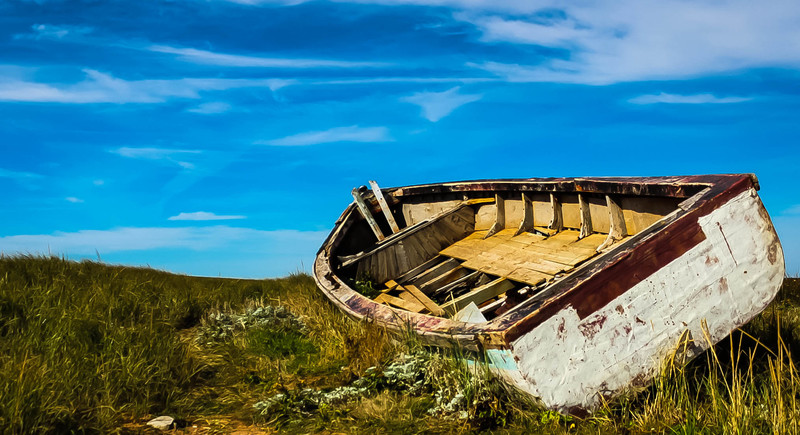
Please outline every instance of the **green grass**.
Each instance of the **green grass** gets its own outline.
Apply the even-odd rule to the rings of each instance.
[[[308,275],[297,275],[275,280],[237,280],[187,277],[154,270],[38,257],[0,257],[0,431],[7,433],[98,433],[139,431],[146,420],[165,413],[211,432],[245,427],[252,431],[376,433],[463,433],[489,430],[502,433],[798,433],[800,382],[793,353],[800,345],[800,280],[788,280],[776,301],[750,324],[687,365],[672,360],[651,387],[629,393],[583,420],[543,410],[529,397],[504,384],[481,364],[467,364],[458,350],[427,350],[409,336],[393,336],[377,326],[348,319],[323,298]]]

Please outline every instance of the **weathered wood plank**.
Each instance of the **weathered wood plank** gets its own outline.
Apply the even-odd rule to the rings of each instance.
[[[450,258],[444,262],[436,265],[416,276],[405,281],[407,282],[411,282],[420,287],[419,283],[424,283],[429,281],[435,277],[445,274],[459,267],[461,263],[457,260]]]
[[[431,278],[425,282],[415,282],[415,284],[427,294],[434,294],[449,284],[462,278],[473,271],[464,268],[460,266],[442,274]]]
[[[400,231],[399,227],[396,222],[387,202],[384,197],[382,192],[376,181],[372,180],[368,180],[372,191],[375,196],[382,211],[393,233],[396,233]]]
[[[581,224],[579,238],[583,238],[588,236],[588,235],[592,234],[593,230],[590,210],[588,201],[584,197],[584,195],[580,194],[578,196],[580,211]]]
[[[609,214],[610,228],[608,236],[603,243],[596,249],[599,252],[628,235],[623,212],[617,201],[613,199],[610,195],[606,195],[607,208]]]
[[[342,267],[346,267],[362,260],[362,259],[375,254],[391,246],[398,241],[422,232],[426,233],[428,237],[434,237],[437,232],[437,228],[429,228],[436,224],[439,220],[449,215],[460,212],[464,214],[462,217],[468,220],[468,217],[474,213],[470,207],[467,207],[465,203],[464,202],[452,209],[443,212],[426,220],[405,228],[398,232],[378,241],[372,248],[364,252],[352,255],[339,257]],[[437,251],[446,245],[446,244],[436,248]]]
[[[482,303],[507,291],[514,287],[513,283],[506,279],[502,278],[498,278],[463,295],[442,305],[441,308],[452,316],[473,301],[477,305]]]
[[[447,293],[458,287],[471,285],[479,279],[483,272],[463,269],[463,276],[462,276],[445,284],[431,292],[431,296],[439,296]]]
[[[485,237],[487,238],[500,231],[501,230],[505,229],[505,205],[504,198],[498,194],[495,195],[496,212],[495,221]]]
[[[546,274],[527,268],[523,267],[519,267],[506,276],[508,277],[506,278],[516,281],[522,282],[531,285],[538,285],[546,281],[553,276]]]
[[[404,283],[435,266],[447,260],[447,257],[437,255],[429,260],[419,265],[407,272],[396,278],[395,277],[395,281],[399,283]]]
[[[413,301],[393,296],[386,294],[381,294],[373,300],[376,302],[381,303],[403,309],[409,311],[417,313],[422,311],[426,308],[414,298]]]
[[[445,313],[443,309],[420,290],[420,289],[413,285],[410,284],[404,287],[404,288],[420,302],[424,305],[427,310],[432,314],[436,316],[441,316]]]
[[[557,197],[552,193],[550,193],[550,199],[552,210],[553,216],[548,228],[553,230],[560,231],[563,227],[563,217],[562,213],[561,204]]]
[[[517,230],[514,235],[516,236],[529,231],[533,230],[534,226],[534,210],[532,202],[530,198],[524,193],[522,193],[523,217]]]
[[[456,243],[446,248],[440,252],[441,255],[459,259],[463,260],[467,260],[475,256],[482,251],[473,247],[468,246],[463,244]]]
[[[353,197],[362,216],[367,222],[369,226],[375,235],[378,241],[382,241],[385,237],[371,213],[371,212],[360,193],[358,188],[354,188],[351,192]]]

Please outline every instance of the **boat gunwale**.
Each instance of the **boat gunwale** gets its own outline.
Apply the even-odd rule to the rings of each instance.
[[[352,289],[333,272],[330,253],[349,226],[347,222],[355,207],[351,203],[338,219],[334,228],[319,251],[314,266],[314,276],[318,286],[331,300],[350,316],[359,319],[367,318],[397,330],[409,327],[435,342],[443,343],[455,341],[469,348],[505,348],[511,342],[574,300],[583,286],[605,270],[612,268],[644,244],[657,242],[660,234],[690,223],[693,217],[698,217],[716,208],[727,200],[751,187],[758,189],[758,182],[753,174],[731,174],[676,177],[563,178],[553,179],[482,180],[410,186],[384,190],[398,198],[427,194],[465,192],[527,191],[585,193],[600,193],[647,196],[681,196],[679,192],[687,193],[687,189],[700,190],[685,198],[673,212],[616,246],[609,252],[583,264],[563,279],[549,285],[546,290],[551,296],[534,306],[537,302],[530,299],[514,310],[484,323],[464,323],[449,319],[395,309],[375,302]],[[554,190],[542,190],[544,186]]]

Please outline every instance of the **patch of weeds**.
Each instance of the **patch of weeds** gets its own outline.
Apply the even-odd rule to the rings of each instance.
[[[482,428],[505,427],[513,410],[506,411],[505,399],[510,397],[508,387],[490,373],[488,369],[478,366],[470,368],[463,360],[453,360],[449,357],[420,351],[399,356],[381,369],[374,367],[368,368],[363,376],[349,384],[325,391],[310,389],[283,391],[253,405],[260,415],[273,421],[277,419],[288,421],[304,417],[318,409],[340,406],[358,399],[371,398],[384,393],[401,394],[405,397],[421,397],[425,399],[416,402],[416,415],[428,415],[453,420],[461,420]]]
[[[282,347],[301,346],[300,338],[308,334],[307,327],[301,319],[283,306],[267,306],[251,308],[241,314],[236,314],[221,312],[214,313],[208,316],[199,329],[196,340],[199,344],[211,345],[231,339],[236,331],[252,330],[257,336],[259,329],[265,338],[274,342],[274,348],[278,353],[282,352]],[[286,336],[286,340],[281,340],[280,337],[268,337],[272,335]]]
[[[356,278],[353,284],[352,288],[362,295],[368,298],[372,299],[378,296],[381,292],[380,290],[375,288],[377,284],[372,280],[370,276],[363,274],[359,274]]]

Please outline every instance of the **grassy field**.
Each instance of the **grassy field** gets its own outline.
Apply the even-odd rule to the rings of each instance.
[[[37,257],[0,257],[0,429],[5,433],[146,432],[145,422],[156,415],[171,415],[191,433],[224,433],[236,430],[252,433],[442,433],[488,431],[505,433],[800,433],[797,402],[800,382],[792,352],[800,346],[800,280],[788,279],[776,301],[750,324],[686,366],[674,360],[651,387],[628,394],[585,419],[566,417],[541,409],[535,402],[499,381],[482,364],[467,364],[457,350],[427,350],[410,336],[392,336],[376,326],[347,319],[321,296],[309,275],[297,275],[275,280],[237,280],[186,277],[153,270]]]

